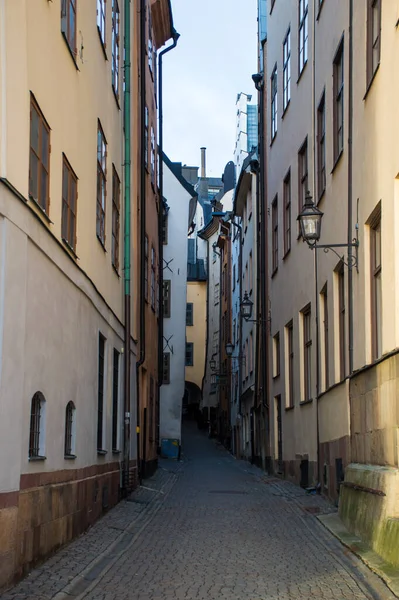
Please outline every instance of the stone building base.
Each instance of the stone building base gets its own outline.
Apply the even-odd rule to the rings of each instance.
[[[82,533],[102,515],[120,500],[120,463],[116,462],[77,469],[53,472],[20,475],[20,491],[0,495],[0,589],[8,586],[28,572],[34,565],[43,560],[65,544]],[[135,461],[131,461],[130,480],[132,487],[137,486],[137,471]]]
[[[340,518],[348,529],[360,537],[378,554],[385,560],[399,568],[399,468],[357,464],[350,464],[346,470],[344,484],[342,485],[339,512]]]
[[[304,457],[293,460],[280,462],[274,459],[272,463],[273,474],[281,477],[303,488],[310,487],[316,484],[317,480],[317,461],[310,461],[305,457]]]
[[[321,473],[322,493],[332,501],[337,501],[340,493],[340,486],[344,478],[345,469],[350,461],[350,436],[348,435],[336,440],[323,443],[320,444],[320,463]]]

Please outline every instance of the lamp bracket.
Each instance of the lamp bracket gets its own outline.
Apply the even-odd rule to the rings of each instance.
[[[308,242],[309,247],[316,250],[319,249],[323,249],[324,252],[327,253],[331,250],[348,268],[355,268],[358,272],[358,254],[359,242],[356,238],[351,243],[335,244],[317,244],[317,242],[311,243]],[[348,256],[346,260],[344,256],[340,255],[334,248],[355,248],[356,250],[354,255]]]

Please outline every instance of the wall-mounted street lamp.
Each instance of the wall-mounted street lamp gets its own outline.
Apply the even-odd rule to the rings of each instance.
[[[249,322],[251,319],[253,307],[253,303],[249,297],[247,291],[245,291],[243,300],[241,301],[240,306],[242,316],[245,321]]]
[[[234,349],[234,345],[230,342],[226,343],[225,349],[227,357],[232,357]]]
[[[226,343],[225,350],[226,354],[228,358],[239,359],[243,359],[244,362],[246,357],[241,355],[233,356],[234,347],[234,344],[229,341]]]
[[[331,249],[346,266],[358,267],[358,252],[359,242],[356,237],[351,243],[331,244],[318,244],[321,233],[321,225],[323,213],[315,206],[309,191],[307,191],[304,205],[302,210],[299,214],[297,218],[298,219],[303,240],[307,242],[308,246],[312,249],[317,249],[322,248],[326,253]],[[355,248],[355,255],[352,255],[346,260],[336,252],[335,248]]]

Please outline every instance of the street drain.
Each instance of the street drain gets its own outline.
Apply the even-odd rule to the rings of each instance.
[[[243,491],[233,490],[212,490],[208,492],[212,494],[219,494],[238,495],[247,495],[247,492]]]

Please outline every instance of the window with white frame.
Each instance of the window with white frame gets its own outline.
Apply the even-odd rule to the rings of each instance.
[[[115,348],[113,354],[113,375],[112,410],[112,449],[114,452],[119,450],[119,370],[120,354]]]
[[[30,424],[29,447],[29,460],[40,459],[45,459],[45,416],[46,402],[42,392],[36,392],[32,398],[31,403]]]
[[[119,46],[120,42],[120,13],[119,9],[118,0],[112,0],[112,84],[114,92],[117,98],[119,98],[119,74],[120,52]]]
[[[99,336],[98,357],[98,391],[97,414],[97,450],[100,452],[104,452],[104,431],[105,409],[104,402],[105,380],[105,357],[106,339],[100,332]]]
[[[75,458],[76,434],[76,409],[74,403],[71,401],[69,401],[66,407],[65,418],[65,432],[64,455],[67,458]]]
[[[97,0],[97,26],[101,41],[104,47],[106,46],[106,0]]]
[[[271,76],[271,139],[273,140],[277,133],[277,90],[278,92],[277,85],[277,62]]]
[[[308,58],[308,0],[299,0],[299,42],[298,46],[299,68],[299,74],[301,74],[307,62]]]
[[[291,33],[289,29],[284,40],[283,45],[283,111],[285,111],[290,101],[290,93],[291,71]]]

